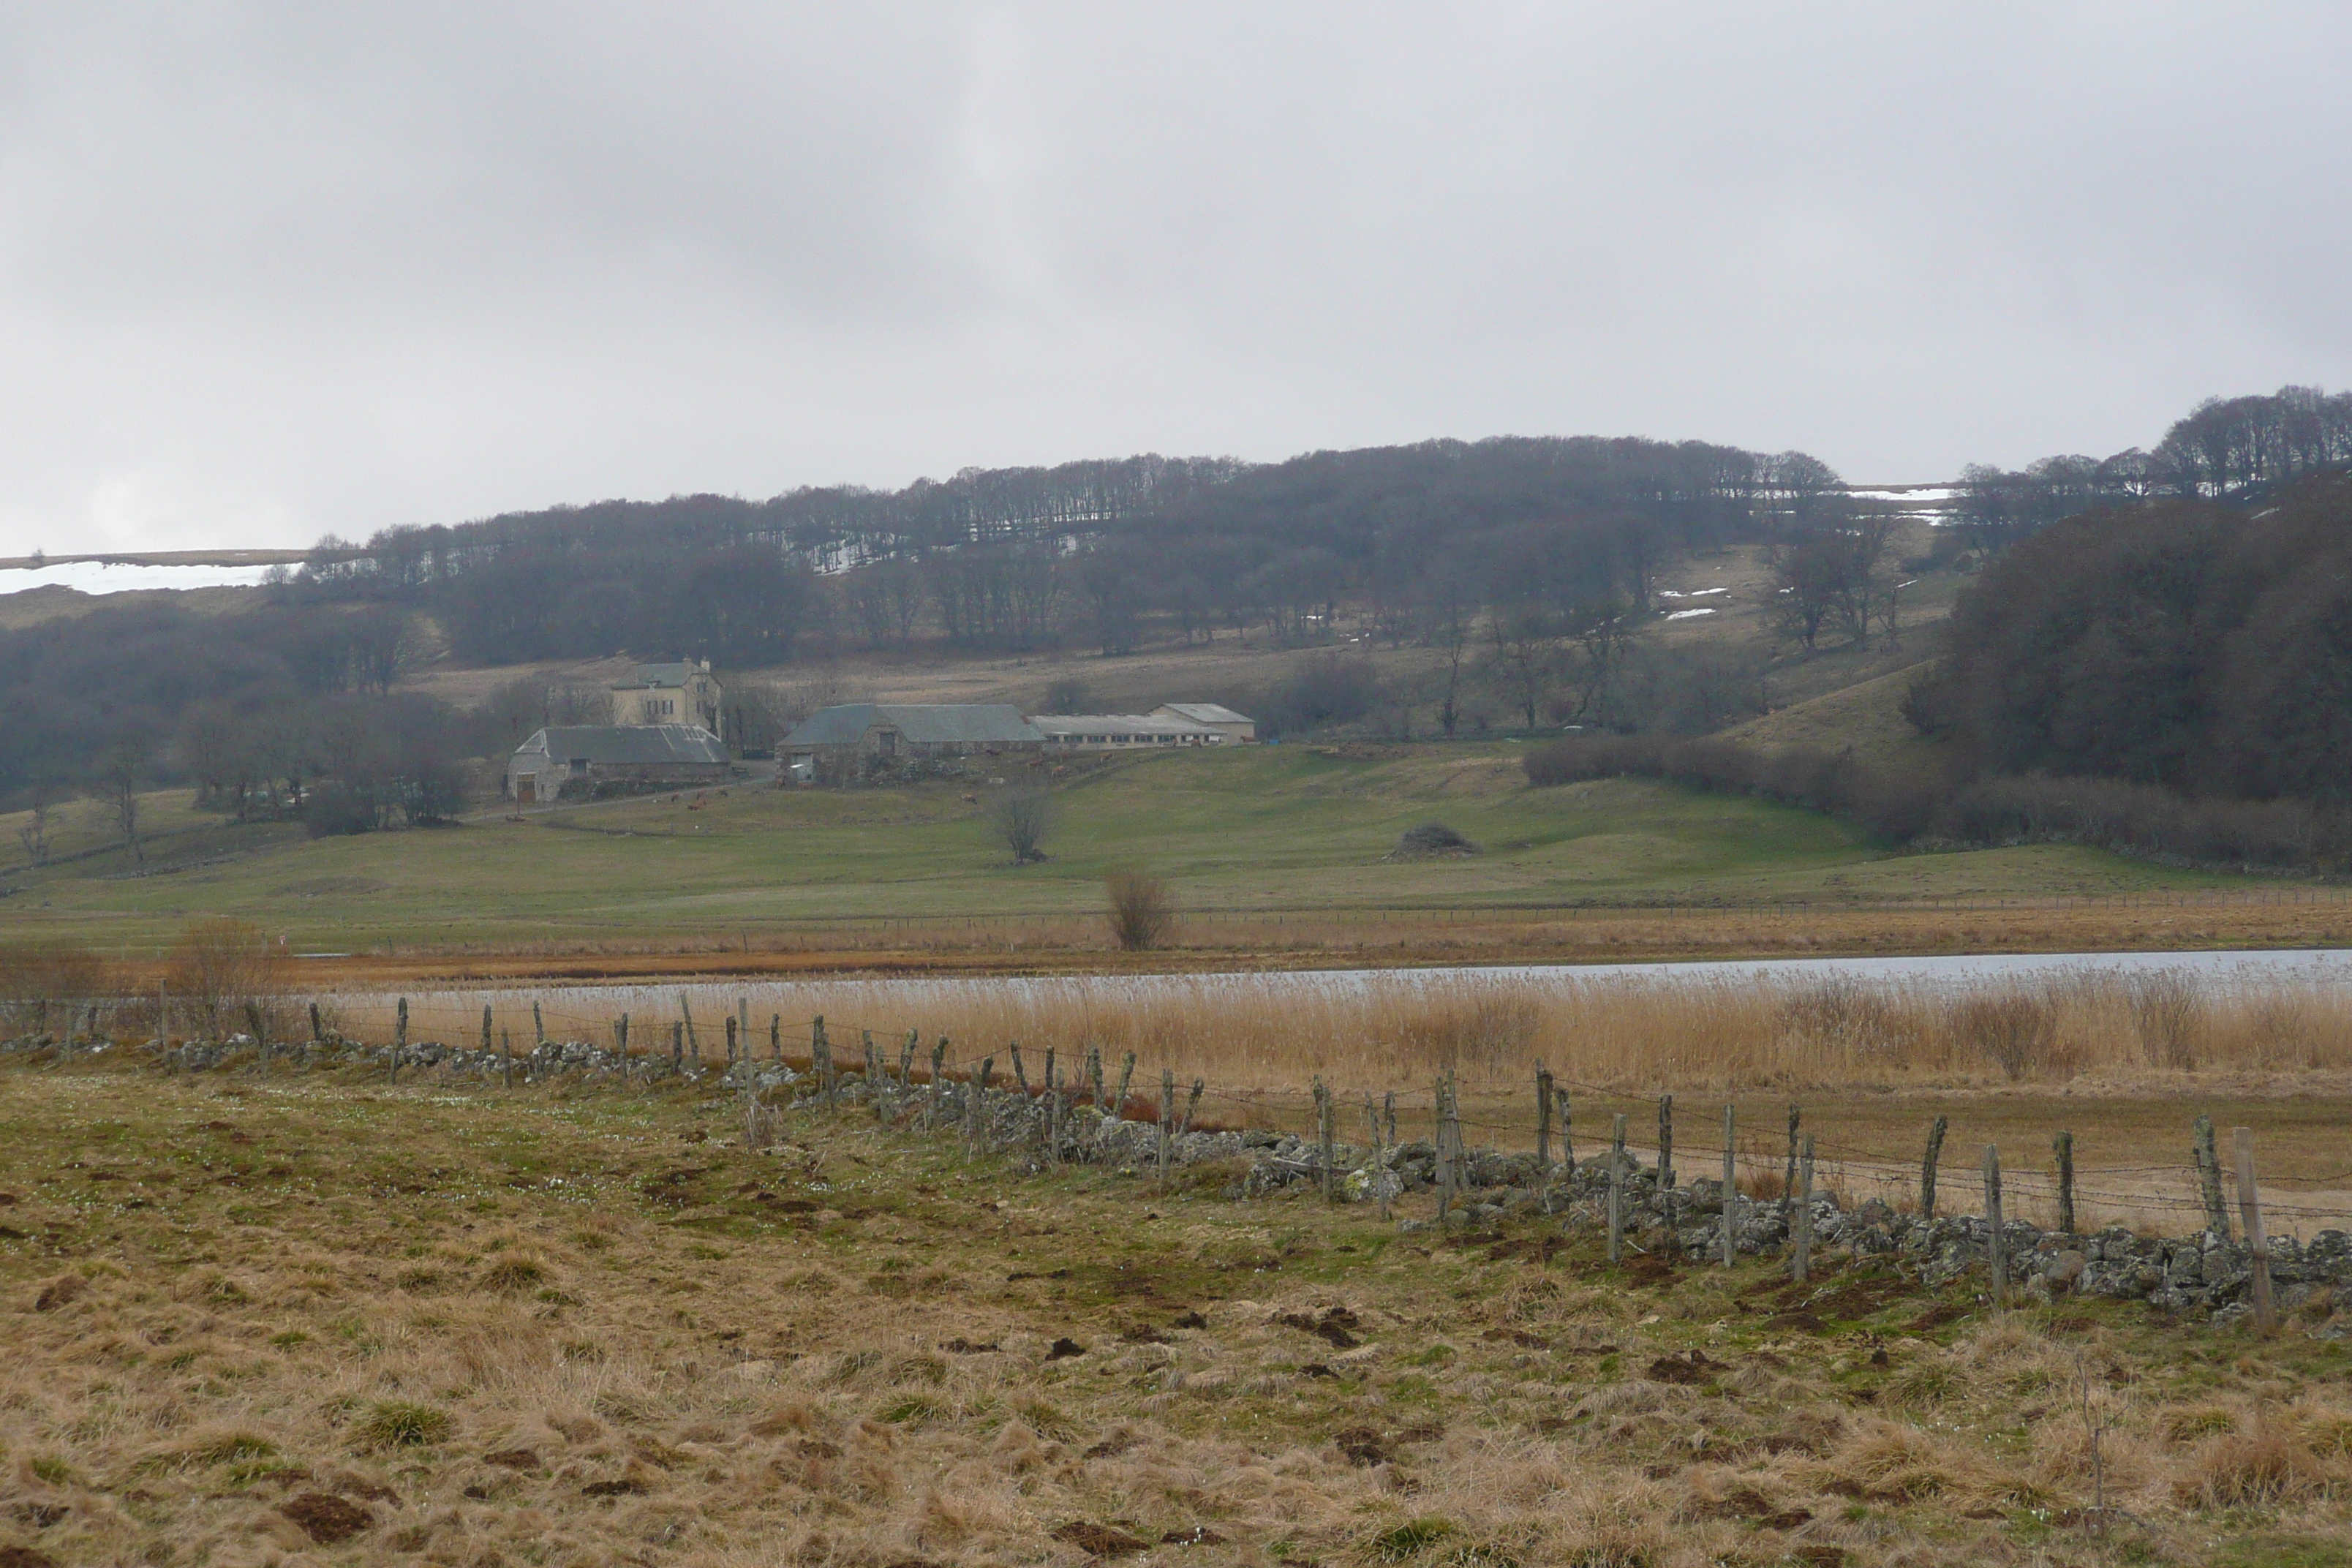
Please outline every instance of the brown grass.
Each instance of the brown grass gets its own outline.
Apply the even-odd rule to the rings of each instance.
[[[2352,994],[2324,984],[2269,979],[2204,981],[2192,1006],[2172,1012],[2152,1047],[2144,979],[2084,973],[1952,985],[1727,974],[1710,978],[1407,976],[1190,976],[806,982],[780,986],[705,982],[680,988],[578,986],[554,992],[489,988],[412,996],[412,1039],[477,1035],[484,1003],[527,1019],[531,1003],[578,1037],[608,1040],[619,1013],[667,1022],[683,994],[701,1017],[748,1005],[759,1038],[774,1014],[803,1040],[810,1016],[887,1039],[948,1035],[957,1062],[1017,1038],[1027,1050],[1055,1046],[1068,1061],[1092,1045],[1234,1089],[1297,1085],[1316,1076],[1368,1089],[1426,1084],[1436,1073],[1522,1081],[1541,1061],[1573,1083],[1622,1090],[2143,1081],[2198,1068],[2242,1075],[2336,1074],[2352,1070]],[[362,1037],[388,1036],[390,995],[350,992],[332,1000]]]
[[[2127,1537],[2148,1561],[2210,1560],[2237,1534],[2341,1552],[2352,1537],[2337,1483],[2352,1437],[2332,1347],[2186,1330],[2096,1303],[1988,1323],[1962,1293],[1957,1330],[1906,1337],[1915,1295],[1850,1334],[1774,1330],[1769,1263],[1674,1271],[1633,1291],[1577,1230],[1565,1251],[1447,1246],[1309,1201],[1196,1202],[1091,1172],[1035,1179],[881,1131],[856,1111],[792,1123],[820,1163],[805,1174],[727,1143],[731,1096],[385,1088],[362,1079],[166,1079],[85,1062],[65,1071],[0,1069],[21,1124],[0,1155],[13,1239],[0,1240],[0,1298],[13,1352],[0,1377],[0,1542],[72,1561],[186,1564],[298,1560],[334,1535],[349,1561],[874,1564],[1086,1561],[1084,1542],[1123,1538],[1190,1563],[1648,1563],[1843,1560],[1932,1567],[2011,1560],[2025,1520],[2048,1561],[2093,1563]],[[2090,1503],[2080,1378],[2095,1389],[2116,1522],[2098,1536],[2063,1519]],[[1360,1343],[1344,1352],[1298,1327],[1342,1307]],[[31,1302],[62,1271],[83,1288],[42,1313]],[[443,1285],[412,1293],[395,1277],[430,1266]]]

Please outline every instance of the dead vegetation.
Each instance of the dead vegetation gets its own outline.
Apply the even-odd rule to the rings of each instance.
[[[892,1564],[1139,1560],[1247,1564],[1906,1564],[2228,1562],[2237,1539],[2326,1562],[2352,1548],[2352,1354],[2292,1333],[2267,1342],[2095,1302],[1990,1317],[1966,1285],[1932,1305],[1877,1267],[1832,1258],[1798,1324],[1769,1262],[1726,1272],[1646,1253],[1638,1277],[1607,1269],[1586,1233],[1517,1249],[1511,1229],[1446,1239],[1303,1200],[1216,1203],[1089,1171],[1032,1178],[880,1130],[859,1112],[790,1121],[812,1164],[736,1147],[732,1098],[541,1089],[497,1096],[311,1079],[156,1080],[90,1064],[5,1074],[16,1131],[1,1154],[0,1281],[13,1354],[0,1375],[0,1548],[59,1563],[246,1563],[320,1552],[443,1563]]]

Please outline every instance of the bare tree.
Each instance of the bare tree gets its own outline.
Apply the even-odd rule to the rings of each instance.
[[[1537,728],[1538,712],[1554,678],[1560,632],[1555,617],[1540,605],[1528,605],[1496,612],[1490,621],[1490,674],[1521,714],[1526,730]]]
[[[46,784],[36,784],[29,794],[27,822],[16,829],[16,835],[31,863],[36,866],[45,865],[48,850],[48,837],[54,810],[52,787]]]
[[[1047,790],[1032,785],[1015,785],[1000,790],[990,798],[985,814],[990,831],[1011,851],[1016,867],[1046,859],[1041,845],[1053,822],[1053,801]]]
[[[1110,873],[1106,883],[1109,905],[1108,918],[1113,936],[1122,949],[1129,951],[1147,951],[1161,945],[1172,931],[1177,915],[1171,889],[1164,879],[1129,869]]]
[[[1432,606],[1429,641],[1446,658],[1446,672],[1439,715],[1443,733],[1449,739],[1454,737],[1460,715],[1459,701],[1463,668],[1477,607],[1460,584],[1449,577],[1439,588]]]
[[[104,789],[103,804],[136,862],[143,864],[143,847],[139,836],[141,808],[140,787],[146,781],[152,758],[152,742],[144,733],[133,732],[112,742],[99,758],[97,775]]]

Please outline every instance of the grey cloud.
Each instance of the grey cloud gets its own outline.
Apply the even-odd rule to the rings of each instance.
[[[2351,378],[2352,325],[2338,262],[2352,232],[2333,165],[2352,116],[2334,81],[2352,22],[2332,8],[1734,6],[246,6],[22,8],[0,23],[0,548],[280,542],[604,495],[782,489],[1150,448],[1275,458],[1307,447],[1506,432],[1627,432],[1805,447],[1866,480],[1944,477],[1961,464],[2148,441],[2200,395]]]

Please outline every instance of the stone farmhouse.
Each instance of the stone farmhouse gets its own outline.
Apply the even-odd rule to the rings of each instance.
[[[603,784],[643,788],[688,787],[726,782],[733,769],[724,746],[713,732],[695,724],[550,726],[534,732],[508,760],[504,792],[520,805],[553,801],[571,784],[575,795]]]
[[[628,679],[611,686],[614,726],[688,726],[700,728],[723,740],[721,689],[712,675],[708,660],[682,660],[635,665]]]

